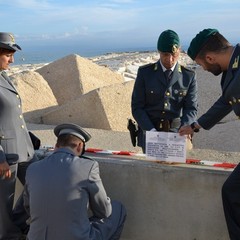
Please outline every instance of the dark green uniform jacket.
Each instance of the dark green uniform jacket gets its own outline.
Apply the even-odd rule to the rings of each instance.
[[[239,63],[240,53],[240,45],[238,44],[235,48],[235,50],[233,54],[227,71],[222,74],[221,82],[222,94],[219,98],[207,112],[198,119],[200,126],[207,130],[211,128],[216,124],[223,118],[233,110],[238,117],[240,117],[240,67]]]
[[[197,110],[197,85],[194,71],[188,69],[182,66],[177,63],[174,69],[171,80],[167,80],[161,66],[160,61],[155,63],[146,65],[139,68],[133,91],[132,96],[132,113],[140,128],[144,131],[148,131],[155,127],[157,122],[158,122],[162,119],[172,120],[180,117],[180,125],[190,124],[196,120]],[[142,146],[141,141],[138,145]]]

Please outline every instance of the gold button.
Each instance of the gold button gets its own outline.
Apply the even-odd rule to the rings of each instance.
[[[164,106],[167,107],[169,105],[166,103],[164,103]]]
[[[232,105],[232,101],[229,101],[229,104]]]
[[[24,129],[24,125],[21,125],[21,128]]]
[[[183,93],[181,92],[178,94],[183,95]]]
[[[162,114],[165,114],[165,111],[162,111]]]
[[[19,95],[16,95],[17,98],[20,98]]]
[[[238,102],[240,102],[240,99],[238,99]]]
[[[19,103],[18,108],[21,108],[21,105]]]
[[[22,119],[24,117],[21,115],[19,115],[19,118]]]
[[[6,136],[1,136],[2,139],[6,138],[4,137]]]
[[[170,93],[168,92],[165,93],[167,94],[165,95],[170,96]]]

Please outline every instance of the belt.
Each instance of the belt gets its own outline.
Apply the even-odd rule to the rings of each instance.
[[[155,127],[157,131],[160,131],[169,132],[169,130],[175,128],[179,128],[181,124],[181,122],[180,118],[176,118],[174,119],[161,119],[154,124]]]

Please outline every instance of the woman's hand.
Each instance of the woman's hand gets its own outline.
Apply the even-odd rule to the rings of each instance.
[[[0,176],[4,177],[5,178],[10,178],[11,176],[11,171],[9,165],[5,160],[3,163],[0,163]]]

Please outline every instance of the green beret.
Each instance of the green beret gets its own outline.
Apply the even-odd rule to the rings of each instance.
[[[158,51],[165,52],[174,53],[179,48],[180,44],[180,40],[176,32],[175,32],[171,30],[164,30],[160,35],[158,39],[157,47]]]
[[[197,34],[195,38],[193,38],[188,49],[187,53],[192,60],[195,60],[196,57],[202,48],[211,36],[218,32],[218,30],[216,29],[212,29],[208,28],[210,29],[205,29],[201,31]]]

